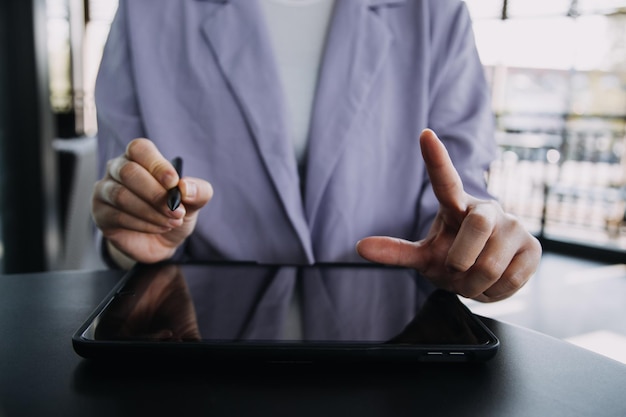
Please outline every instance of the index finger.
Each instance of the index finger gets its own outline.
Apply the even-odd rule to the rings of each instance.
[[[128,160],[135,162],[143,167],[166,189],[174,188],[178,183],[179,177],[174,167],[160,152],[153,142],[147,139],[140,138],[132,141],[128,144],[125,154]]]
[[[463,212],[466,210],[466,194],[464,191],[462,181],[451,160],[446,148],[433,131],[429,129],[425,129],[420,136],[420,143],[422,154],[434,192],[440,204],[446,207],[453,208]]]

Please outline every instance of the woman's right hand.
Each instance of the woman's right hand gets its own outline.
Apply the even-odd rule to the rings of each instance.
[[[196,226],[198,211],[212,198],[213,190],[209,182],[196,178],[180,178],[171,163],[164,157],[149,139],[138,138],[129,143],[124,154],[109,161],[104,177],[95,184],[92,200],[92,217],[105,238],[112,257],[122,266],[129,266],[132,262],[153,263],[168,259],[173,256],[176,250],[192,232]],[[176,210],[172,211],[167,206],[167,191],[177,186],[181,189],[182,203]]]

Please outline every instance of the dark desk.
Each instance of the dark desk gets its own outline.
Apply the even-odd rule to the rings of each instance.
[[[121,276],[117,271],[65,272],[0,276],[0,416],[64,416],[183,415],[196,414],[216,416],[278,415],[301,416],[383,416],[388,417],[424,415],[451,416],[626,416],[626,366],[560,341],[528,330],[496,322],[487,321],[503,343],[499,354],[486,364],[428,364],[402,370],[339,369],[325,370],[302,367],[297,372],[274,369],[264,372],[190,370],[162,368],[158,363],[151,369],[94,366],[75,354],[71,345],[71,335]]]

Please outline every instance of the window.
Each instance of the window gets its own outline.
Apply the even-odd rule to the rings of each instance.
[[[93,93],[97,71],[104,44],[108,35],[109,28],[119,3],[115,0],[85,0],[85,2],[64,0],[46,0],[48,27],[48,49],[51,105],[57,121],[57,135],[61,137],[90,136],[97,132],[95,108]]]
[[[500,155],[491,168],[489,183],[490,191],[500,199],[506,210],[521,217],[532,231],[546,239],[598,247],[618,252],[626,249],[626,1],[608,0],[518,0],[500,1],[496,4],[477,0],[466,2],[474,19],[474,26],[478,48],[492,87],[494,111],[496,115]]]

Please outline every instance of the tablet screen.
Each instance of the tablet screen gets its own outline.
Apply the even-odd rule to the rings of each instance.
[[[80,332],[80,342],[135,342],[165,345],[187,344],[228,347],[280,346],[295,349],[299,347],[354,348],[423,346],[456,349],[458,355],[465,355],[463,348],[492,347],[497,344],[493,335],[465,308],[456,295],[437,289],[413,270],[398,268],[347,265],[287,266],[266,266],[246,264],[181,265],[161,264],[135,267]],[[443,349],[430,350],[438,355]]]

